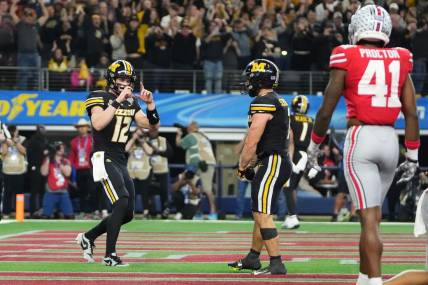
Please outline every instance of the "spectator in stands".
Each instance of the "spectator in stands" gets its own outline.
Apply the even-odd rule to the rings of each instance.
[[[406,32],[407,34],[405,27],[402,27],[401,22],[400,24],[401,16],[398,14],[392,14],[391,16],[392,28],[390,39],[389,44],[388,42],[388,47],[402,47],[409,48],[409,43],[408,45],[409,40],[407,39],[406,38]]]
[[[28,177],[27,179],[31,194],[30,199],[30,213],[33,218],[41,217],[41,213],[39,211],[42,205],[42,200],[45,189],[45,178],[41,175],[40,171],[41,165],[45,156],[48,152],[47,153],[48,145],[48,140],[46,136],[46,128],[42,125],[37,125],[36,133],[28,140],[27,144],[28,166]]]
[[[165,30],[169,29],[172,23],[173,26],[174,25],[178,26],[180,25],[183,18],[182,17],[178,15],[180,8],[176,3],[171,3],[169,6],[168,11],[168,15],[163,16],[161,19],[160,26]]]
[[[12,209],[14,209],[15,195],[24,193],[25,174],[27,170],[26,149],[23,144],[25,137],[19,135],[18,129],[16,125],[10,125],[8,128],[12,138],[2,143],[1,150],[3,165],[2,171],[4,175],[4,187],[3,212],[4,218],[8,219]]]
[[[296,21],[294,27],[294,34],[292,38],[292,46],[293,52],[291,64],[291,69],[301,71],[309,71],[312,61],[311,53],[312,45],[312,34],[308,26],[308,22],[305,17],[300,16]]]
[[[114,26],[114,32],[110,37],[110,42],[112,49],[112,60],[116,61],[117,60],[122,59],[126,59],[127,55],[124,42],[124,33],[123,28],[121,23],[115,23]]]
[[[61,23],[60,15],[61,7],[59,9],[57,8],[60,3],[56,3],[55,5],[48,5],[46,8],[48,13],[48,17],[44,26],[40,28],[41,50],[42,65],[45,66],[51,56],[51,52],[54,50],[53,46],[54,42],[57,38]]]
[[[150,186],[151,182],[152,168],[149,155],[144,151],[143,144],[145,143],[144,138],[145,136],[143,130],[137,129],[133,134],[127,143],[125,149],[129,155],[128,157],[127,168],[129,172],[130,176],[133,180],[135,187],[136,194],[140,194],[142,198],[143,218],[149,218],[149,215],[154,212],[152,202],[150,198],[151,192]]]
[[[237,42],[237,49],[239,50],[238,59],[238,69],[243,70],[247,64],[251,61],[251,39],[254,35],[254,30],[249,28],[249,22],[241,19],[236,19],[233,24],[233,30],[232,35],[233,39]]]
[[[414,76],[413,76],[416,93],[417,94],[421,95],[424,88],[425,79],[427,67],[428,59],[428,22],[422,22],[420,25],[420,29],[416,30],[413,34],[411,43],[413,48],[414,70],[413,68]],[[412,26],[416,26],[415,22]]]
[[[193,165],[188,165],[183,173],[179,174],[178,179],[172,186],[172,206],[176,208],[177,212],[175,216],[175,220],[188,219],[194,219],[195,214],[198,210],[201,198],[201,194],[203,190],[202,182],[200,178],[196,173],[196,169]]]
[[[96,88],[100,89],[104,89],[107,85],[107,81],[105,75],[108,68],[110,64],[110,60],[108,54],[106,53],[102,53],[99,61],[95,67],[96,68],[93,74]]]
[[[171,53],[172,39],[160,26],[155,26],[149,31],[149,35],[145,38],[146,54],[146,58],[145,67],[153,69],[169,69],[171,62]],[[151,88],[155,90],[160,90],[160,88],[168,83],[168,76],[165,76],[165,72],[160,70],[153,70],[154,84],[155,85]]]
[[[62,52],[64,56],[66,56],[68,60],[71,60],[72,50],[72,43],[74,35],[74,31],[72,30],[71,23],[67,20],[63,20],[59,28],[58,35],[58,37],[54,40],[53,45],[53,50],[57,49],[57,48],[61,49]]]
[[[68,61],[66,57],[64,57],[61,49],[57,48],[53,53],[51,58],[49,61],[48,66],[48,70],[54,72],[63,72],[67,71],[69,67],[68,65]]]
[[[209,30],[209,34],[202,40],[201,51],[203,62],[203,66],[205,81],[205,88],[207,93],[213,93],[218,94],[222,92],[223,63],[223,51],[229,37],[229,34],[224,33],[222,29],[223,22],[219,19],[216,19],[210,23]]]
[[[183,133],[181,129],[177,127],[176,140],[176,145],[182,147],[186,152],[186,165],[191,165],[198,169],[197,173],[201,178],[204,192],[207,196],[210,206],[210,213],[208,217],[211,220],[215,220],[219,217],[217,215],[215,199],[213,191],[213,180],[215,172],[215,168],[216,162],[213,149],[209,139],[205,134],[199,131],[199,125],[195,122],[191,122],[187,128],[187,134],[183,138]]]
[[[92,85],[92,77],[90,73],[89,69],[86,63],[85,58],[82,58],[78,60],[78,69],[74,69],[71,73],[71,87],[76,90],[84,90],[89,89]]]
[[[35,69],[40,67],[41,63],[37,45],[40,41],[38,30],[44,25],[48,17],[48,13],[43,0],[37,0],[42,10],[42,16],[38,19],[36,11],[32,6],[24,6],[22,10],[22,17],[18,16],[18,0],[13,0],[11,8],[11,15],[16,29],[17,51],[17,64],[20,68],[18,76],[18,87],[21,89],[26,89],[36,85],[37,79],[37,72]]]
[[[109,43],[108,36],[106,33],[106,28],[102,26],[101,17],[99,14],[93,14],[91,17],[91,23],[87,29],[85,34],[86,46],[85,44],[86,50],[86,62],[89,67],[94,67],[98,63],[102,53],[107,51],[105,45]]]
[[[11,17],[7,14],[3,14],[5,15],[0,16],[0,66],[9,66],[13,64],[13,54],[15,51],[15,40],[14,29]],[[0,78],[0,85],[4,82],[7,78]]]
[[[185,21],[179,32],[173,37],[172,44],[172,64],[173,68],[178,69],[185,70],[192,69],[196,66],[198,52],[198,48],[196,44],[198,40],[192,32],[190,25]]]
[[[169,193],[168,189],[169,183],[169,173],[168,158],[172,157],[172,148],[168,141],[163,136],[159,136],[158,130],[150,130],[147,136],[144,137],[143,149],[146,154],[150,156],[150,164],[152,168],[152,185],[156,185],[158,189],[157,193],[160,195],[161,203],[161,215],[162,219],[167,219],[169,215]]]
[[[198,9],[198,7],[194,5],[190,5],[187,10],[186,17],[187,20],[190,27],[191,27],[192,31],[196,38],[200,39],[203,37],[204,33],[205,26],[203,21],[204,9]]]
[[[9,4],[8,0],[0,0],[0,18],[5,15],[8,15],[9,13]]]
[[[329,71],[329,62],[332,49],[342,43],[338,42],[336,37],[334,33],[334,28],[331,22],[327,22],[324,27],[320,27],[316,26],[313,31],[313,47],[311,52],[313,59],[313,70]]]
[[[69,75],[65,73],[69,70],[69,63],[67,58],[63,56],[61,49],[57,48],[53,53],[51,58],[48,63],[49,77],[49,88],[53,90],[59,90],[63,88],[68,87],[68,83]]]
[[[330,18],[334,11],[335,6],[337,5],[339,1],[331,0],[322,0],[315,8],[316,16],[316,20],[320,22],[321,22],[329,18]]]
[[[70,163],[65,156],[65,145],[60,141],[54,142],[53,148],[48,156],[45,158],[40,170],[41,174],[47,178],[46,189],[43,200],[43,218],[51,218],[56,208],[60,210],[66,219],[73,219],[74,217],[72,203],[68,191],[69,182],[68,179],[70,177],[72,169]]]
[[[82,118],[74,126],[79,134],[71,140],[70,145],[69,161],[76,172],[76,178],[77,190],[79,198],[79,210],[82,216],[88,217],[96,210],[98,210],[97,203],[99,200],[96,191],[97,187],[93,180],[92,173],[92,165],[90,160],[93,142],[93,138],[91,134],[89,134],[90,126],[89,122]],[[106,215],[108,213],[104,210]]]
[[[138,69],[142,68],[143,64],[141,51],[140,40],[138,34],[139,21],[137,17],[133,16],[130,20],[129,25],[125,34],[124,39],[124,44],[127,55],[127,59],[134,67],[134,68]]]

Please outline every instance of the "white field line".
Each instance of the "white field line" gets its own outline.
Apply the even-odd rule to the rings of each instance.
[[[2,235],[0,236],[0,240],[3,240],[8,238],[20,236],[24,235],[38,233],[43,231],[39,230],[33,230],[31,231],[27,231],[14,234]]]

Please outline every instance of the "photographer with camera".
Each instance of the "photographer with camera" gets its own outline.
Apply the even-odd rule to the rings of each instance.
[[[218,218],[216,210],[215,198],[213,192],[213,177],[214,177],[216,161],[214,155],[213,149],[208,137],[206,135],[199,131],[199,127],[198,123],[193,121],[188,126],[186,130],[187,134],[183,137],[184,127],[178,124],[174,124],[177,128],[176,141],[176,145],[182,147],[186,152],[185,156],[186,165],[192,165],[197,169],[197,173],[201,179],[203,187],[203,191],[206,195],[209,201],[210,207],[210,213],[208,217],[209,220],[217,220]]]
[[[178,179],[172,186],[172,197],[173,205],[177,210],[175,218],[176,220],[185,219],[192,219],[197,211],[201,198],[202,187],[202,183],[200,177],[196,173],[197,169],[192,165],[188,165],[183,173],[179,174]]]
[[[68,192],[69,180],[68,180],[72,172],[71,164],[65,155],[65,147],[64,142],[58,141],[49,146],[49,152],[41,166],[40,171],[42,175],[47,177],[46,189],[43,200],[43,217],[47,219],[51,217],[55,208],[58,207],[66,219],[73,219],[74,217],[72,203]]]
[[[172,156],[172,149],[165,137],[159,136],[158,130],[149,130],[148,134],[145,138],[145,142],[143,145],[144,152],[150,156],[150,164],[152,168],[153,175],[152,176],[152,188],[159,194],[161,201],[161,215],[162,219],[167,219],[169,214],[169,210],[168,206],[169,202],[168,192],[169,180],[169,175],[168,158]]]
[[[142,195],[143,213],[143,218],[149,218],[149,212],[152,212],[152,208],[150,198],[150,194],[151,172],[152,168],[150,164],[150,157],[145,151],[143,147],[146,143],[146,137],[142,129],[136,129],[131,138],[128,142],[124,150],[129,154],[128,158],[127,167],[129,174],[133,181],[135,187],[136,193]]]

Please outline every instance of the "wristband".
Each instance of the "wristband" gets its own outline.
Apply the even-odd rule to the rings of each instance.
[[[322,143],[324,141],[325,137],[325,134],[324,136],[320,136],[318,135],[314,132],[312,132],[311,136],[311,140],[316,144],[318,145]]]
[[[110,103],[110,107],[111,106],[116,109],[118,109],[120,107],[120,103],[118,101],[114,100]]]
[[[156,109],[156,108],[152,110],[150,110],[146,109],[147,118],[148,118],[150,125],[155,125],[159,123],[159,115]]]
[[[420,146],[420,141],[419,139],[417,140],[405,140],[405,145],[408,150],[417,150]]]
[[[418,149],[411,149],[407,148],[406,154],[406,158],[412,162],[417,162],[418,160]]]

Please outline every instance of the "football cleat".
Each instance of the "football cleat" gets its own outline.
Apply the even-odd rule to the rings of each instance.
[[[299,221],[297,217],[297,215],[290,215],[292,216],[287,216],[283,224],[282,223],[282,228],[285,229],[296,229],[300,227],[300,225]]]
[[[105,265],[108,266],[121,267],[125,267],[130,265],[126,263],[125,263],[114,253],[113,253],[108,256],[104,257],[103,261],[101,262]]]
[[[95,260],[93,256],[93,250],[95,247],[95,246],[94,242],[88,239],[84,234],[85,233],[79,233],[75,239],[76,241],[80,246],[83,251],[83,257],[88,263],[92,263],[96,261]]]
[[[271,264],[268,266],[262,269],[254,271],[253,274],[254,275],[262,275],[266,274],[277,275],[286,275],[287,273],[287,271],[284,264],[281,262],[282,263]]]
[[[228,263],[228,265],[231,269],[235,271],[246,270],[258,270],[261,268],[261,264],[259,259],[256,259],[251,262],[247,261],[245,258],[231,263]]]

